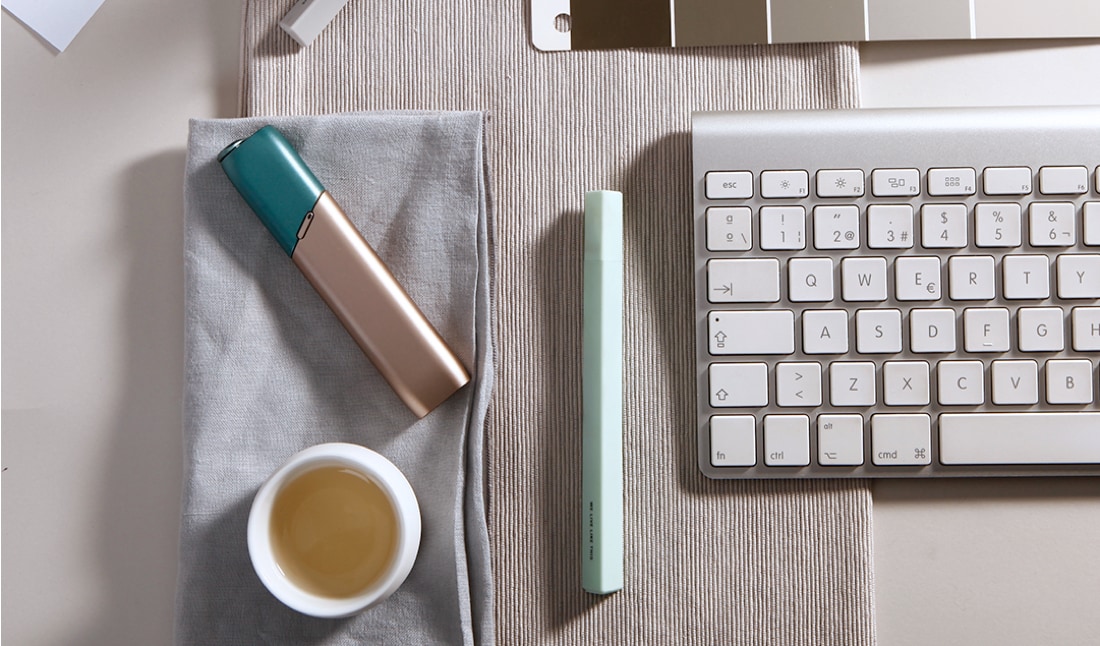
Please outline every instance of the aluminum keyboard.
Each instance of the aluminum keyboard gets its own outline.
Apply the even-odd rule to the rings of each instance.
[[[693,155],[698,461],[703,474],[715,478],[893,477],[1100,474],[1100,107],[1028,108],[697,113],[693,117]]]

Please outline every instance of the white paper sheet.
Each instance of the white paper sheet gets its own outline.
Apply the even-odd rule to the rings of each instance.
[[[60,52],[64,51],[105,0],[0,0],[0,5],[26,26],[34,31]]]

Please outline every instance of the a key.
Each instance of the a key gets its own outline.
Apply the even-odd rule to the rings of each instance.
[[[745,199],[753,197],[753,177],[751,172],[743,171],[721,171],[717,172],[707,172],[705,176],[705,192],[708,199]]]
[[[924,256],[900,256],[895,261],[895,295],[898,300],[905,301],[930,301],[939,300],[941,294],[940,261],[938,257]]]
[[[707,246],[710,251],[742,251],[751,249],[753,237],[752,230],[752,210],[748,207],[711,207],[706,210],[707,238]]]
[[[861,245],[859,209],[853,205],[843,205],[839,206],[818,206],[813,209],[814,225],[814,247],[821,250],[836,249],[856,249]]]
[[[1039,177],[1040,193],[1051,195],[1064,194],[1068,195],[1085,193],[1088,189],[1088,169],[1083,166],[1052,166],[1040,168]]]
[[[1049,261],[1047,256],[1039,255],[1007,255],[1002,259],[1003,279],[1003,296],[1008,299],[1026,299],[1039,300],[1049,298],[1050,292],[1049,267]]]
[[[984,192],[988,195],[1025,195],[1032,192],[1032,170],[1027,167],[991,167],[985,169],[983,175],[983,184]]]
[[[920,193],[920,174],[918,169],[910,169],[876,169],[872,171],[872,194],[879,197],[888,196],[913,196]]]
[[[1046,397],[1049,404],[1088,404],[1092,402],[1094,390],[1092,379],[1093,366],[1091,361],[1083,359],[1073,359],[1057,360],[1053,359],[1046,362]]]
[[[991,300],[996,296],[995,285],[995,259],[991,256],[952,256],[949,261],[949,275],[950,297],[954,300],[975,300],[984,301]]]
[[[880,301],[886,300],[887,294],[886,280],[887,266],[886,259],[878,257],[849,257],[842,260],[841,266],[842,288],[842,298],[846,301],[857,302]]]
[[[1100,254],[1062,254],[1056,259],[1057,277],[1057,287],[1059,297],[1065,299],[1095,299],[1100,298]]]
[[[984,374],[982,361],[942,361],[937,365],[938,403],[945,405],[978,405],[984,403]]]
[[[913,208],[907,204],[870,205],[867,210],[868,246],[872,248],[911,248],[913,244]]]
[[[1083,219],[1083,241],[1085,245],[1094,246],[1100,246],[1100,202],[1086,202],[1082,209]]]
[[[713,303],[733,302],[745,303],[778,302],[780,293],[779,276],[780,269],[779,261],[774,258],[746,258],[742,259],[712,259],[707,263],[708,279],[708,298]]]
[[[1072,310],[1073,346],[1076,351],[1100,351],[1100,307],[1076,307]]]
[[[712,466],[754,466],[756,462],[756,445],[755,418],[750,415],[718,415],[710,417],[711,461]]]
[[[834,296],[833,279],[833,264],[831,258],[793,258],[788,263],[788,272],[789,284],[788,289],[789,299],[794,302],[827,302],[833,300]]]
[[[784,171],[765,171],[761,173],[761,183],[760,188],[761,196],[765,198],[802,198],[808,196],[808,173],[803,170],[786,170]]]
[[[806,248],[806,224],[805,209],[800,206],[777,206],[775,207],[762,207],[759,212],[760,222],[760,248],[766,250],[796,250]]]
[[[1018,203],[978,203],[975,208],[975,244],[980,247],[1018,247],[1021,243],[1021,209]]]
[[[939,196],[973,195],[976,191],[976,176],[974,168],[933,168],[928,170],[927,177],[927,190],[930,196]]]
[[[870,362],[835,362],[830,365],[829,373],[830,387],[830,401],[833,406],[874,406],[876,399],[875,364]]]
[[[864,354],[879,353],[900,353],[902,348],[901,331],[901,311],[894,309],[861,309],[856,314],[856,329],[857,351]]]
[[[963,204],[927,204],[921,207],[921,245],[926,248],[964,248],[968,245],[967,232],[967,207]]]
[[[715,407],[761,407],[768,405],[768,380],[767,363],[712,363],[709,368],[710,406]]]
[[[807,354],[846,354],[849,348],[848,335],[848,312],[844,310],[805,310],[802,315],[803,347],[803,352]]]
[[[742,310],[738,311],[711,311],[708,317],[709,348],[712,355],[767,355],[790,354],[794,352],[794,313],[789,310]]]
[[[764,462],[769,466],[805,466],[809,464],[809,418],[804,415],[766,415],[763,420],[764,452]]]
[[[954,309],[915,309],[910,311],[910,346],[913,353],[945,353],[956,352],[956,314]]]
[[[823,466],[856,466],[864,463],[863,433],[863,419],[861,415],[841,414],[824,414],[817,417],[818,443],[818,462]]]
[[[1005,308],[968,308],[963,312],[964,346],[965,350],[972,353],[991,352],[1007,352],[1009,348],[1009,311]]]
[[[820,406],[822,401],[821,378],[821,365],[813,362],[782,362],[777,364],[775,372],[776,380],[776,405],[783,407]]]
[[[1060,308],[1050,307],[1042,308],[1020,308],[1017,312],[1018,346],[1021,351],[1028,352],[1058,352],[1064,350],[1063,319],[1063,312]]]
[[[824,169],[816,172],[816,192],[819,197],[861,197],[864,193],[864,174],[862,170],[858,169],[830,170]]]
[[[1026,405],[1038,403],[1038,365],[1036,361],[1030,360],[999,360],[993,362],[991,367],[992,387],[992,400],[995,405],[1008,405],[1017,404]]]
[[[921,406],[928,405],[930,401],[929,370],[929,363],[922,361],[888,361],[883,366],[883,399],[885,404],[889,406]]]
[[[871,454],[873,463],[882,466],[919,466],[931,464],[931,422],[928,414],[877,414],[871,416]]]
[[[1074,204],[1069,202],[1033,202],[1029,208],[1029,238],[1032,246],[1072,246],[1076,244],[1076,221]]]
[[[1100,413],[1088,412],[1045,413],[1041,412],[1017,413],[983,413],[943,414],[939,416],[940,461],[947,465],[1020,464],[1100,464]]]

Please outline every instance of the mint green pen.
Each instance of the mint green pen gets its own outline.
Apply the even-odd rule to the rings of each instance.
[[[608,594],[622,589],[624,577],[623,458],[622,452],[623,242],[622,194],[615,191],[593,191],[585,194],[584,245],[583,344],[582,352],[583,410],[582,474],[583,524],[582,585],[586,591],[597,594]]]

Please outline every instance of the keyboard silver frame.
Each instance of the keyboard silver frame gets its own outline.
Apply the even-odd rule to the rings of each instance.
[[[1100,106],[1096,107],[914,109],[823,111],[700,112],[692,115],[695,273],[697,438],[699,468],[709,478],[827,478],[1100,475],[1100,465],[1031,465],[947,466],[939,463],[938,414],[942,412],[1100,411],[1096,398],[1090,405],[994,406],[990,400],[990,362],[995,359],[1035,359],[1040,363],[1039,390],[1045,392],[1043,362],[1049,358],[1098,358],[1072,351],[1071,328],[1066,324],[1066,352],[1026,353],[1013,349],[1006,353],[917,354],[909,352],[909,308],[1007,307],[1013,328],[1018,307],[1056,305],[1069,312],[1073,306],[1094,305],[1099,301],[1058,299],[1052,266],[1050,299],[1039,301],[1001,299],[1001,257],[1007,253],[1036,253],[1055,258],[1059,253],[1100,251],[1082,244],[1080,211],[1082,202],[1100,200],[1095,174],[1100,162]],[[932,302],[896,301],[891,279],[886,302],[850,304],[840,300],[840,259],[854,253],[886,257],[889,261],[900,255],[939,256],[945,282],[949,255],[992,255],[996,260],[997,299],[992,301],[951,301],[945,284],[941,300]],[[796,353],[789,355],[710,356],[707,315],[713,310],[768,309],[795,310]],[[781,263],[781,302],[761,304],[711,304],[707,298],[707,259],[738,257],[778,257]],[[925,412],[932,417],[932,463],[927,466],[875,466],[871,459],[870,416],[876,413],[906,413]],[[708,365],[725,361],[763,362],[769,364],[769,406],[762,408],[712,408],[709,402]],[[858,413],[864,416],[864,464],[855,468],[817,465],[816,415],[825,413]],[[766,414],[810,415],[810,467],[765,467],[761,425]],[[752,467],[714,467],[710,461],[709,417],[750,413],[757,419],[757,465]],[[946,359],[981,359],[985,365],[985,405],[942,407],[934,403],[937,390],[935,362]],[[881,364],[888,360],[922,360],[931,363],[930,386],[933,404],[923,407],[882,405]],[[1027,205],[1033,201],[1072,201],[1078,212],[1076,247],[1032,247],[1028,244]],[[856,354],[853,315],[863,308],[897,308],[903,310],[903,353],[890,355]],[[793,303],[787,300],[785,257],[832,257],[837,298],[829,303]],[[807,207],[806,250],[758,252],[759,228],[756,212],[764,205],[799,205]],[[1022,246],[1011,249],[974,246],[973,205],[982,202],[1018,201],[1022,208]],[[874,361],[879,403],[871,408],[829,406],[828,363],[835,361]],[[844,355],[808,355],[801,352],[801,309],[847,309],[851,352]],[[866,249],[866,206],[909,202],[915,207],[914,230],[917,243],[910,249]],[[968,209],[968,248],[959,249],[926,249],[920,246],[920,205],[928,203],[964,203]],[[816,204],[855,204],[860,208],[861,248],[853,251],[814,249],[812,206]],[[798,408],[775,406],[774,364],[807,360],[822,364],[823,406]],[[710,252],[706,245],[706,208],[713,206],[752,206],[755,250],[740,252]],[[1083,165],[1089,169],[1089,192],[1076,196],[1044,196],[1039,193],[1038,171],[1042,166]],[[991,166],[1029,166],[1033,171],[1033,192],[1026,196],[988,196],[983,193],[981,169]],[[973,167],[979,177],[976,194],[964,197],[936,197],[927,195],[926,173],[928,168]],[[760,197],[760,171],[804,169],[810,176],[809,197],[800,199],[765,199]],[[921,172],[921,193],[911,197],[874,197],[871,191],[871,171],[877,168],[918,168]],[[859,199],[816,197],[815,172],[819,169],[863,169],[866,189]],[[707,200],[704,185],[706,171],[753,171],[754,198],[742,200]],[[962,329],[956,316],[956,335],[962,347]]]

